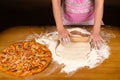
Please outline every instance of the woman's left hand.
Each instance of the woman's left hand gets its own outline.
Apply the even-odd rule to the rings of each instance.
[[[98,33],[91,33],[90,39],[91,43],[91,45],[94,49],[95,48],[99,49],[100,47],[104,42],[104,41],[100,34]]]

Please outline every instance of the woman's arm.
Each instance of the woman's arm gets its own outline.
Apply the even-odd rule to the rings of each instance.
[[[103,14],[104,0],[95,0],[95,19],[94,17],[95,21],[94,19],[94,25],[93,32],[95,33],[99,33],[100,31],[101,24],[102,22]]]
[[[55,19],[56,25],[59,35],[60,42],[61,40],[63,44],[69,44],[70,42],[69,33],[64,27],[62,17],[61,3],[61,0],[52,0],[52,4],[54,17]]]
[[[95,48],[97,46],[98,48],[103,41],[102,37],[100,36],[100,32],[101,26],[103,15],[104,1],[105,0],[95,0],[95,11],[94,24],[92,33],[91,38],[91,39],[93,42]]]
[[[56,24],[57,29],[61,29],[64,28],[63,25],[62,17],[61,4],[61,0],[52,0],[52,2],[53,12]]]

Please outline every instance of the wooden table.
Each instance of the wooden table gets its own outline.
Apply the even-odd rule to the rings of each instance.
[[[52,62],[44,71],[37,74],[35,74],[31,76],[23,78],[24,77],[16,77],[5,73],[1,71],[0,72],[0,80],[120,80],[120,27],[110,26],[103,26],[102,29],[104,32],[113,34],[115,37],[110,39],[109,43],[107,44],[109,45],[111,50],[110,49],[111,54],[109,58],[104,61],[101,65],[95,68],[91,69],[85,68],[77,70],[73,75],[69,76],[68,76],[64,73],[60,73],[60,69],[59,65],[56,65],[56,63]],[[36,26],[16,26],[18,27],[13,27],[5,30],[0,33],[0,50],[4,49],[4,48],[13,43],[17,41],[21,41],[25,40],[27,36],[32,35],[36,33],[38,34],[50,31],[54,31],[56,28],[53,26],[44,27]],[[56,71],[54,71],[50,74],[49,70],[51,70],[51,69]],[[88,27],[84,27],[82,28],[86,28]],[[56,68],[58,69],[55,69]]]

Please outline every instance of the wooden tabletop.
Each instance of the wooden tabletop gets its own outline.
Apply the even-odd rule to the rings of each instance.
[[[110,45],[110,50],[111,54],[108,59],[107,59],[100,65],[99,66],[92,69],[85,68],[77,70],[75,73],[68,76],[68,75],[64,73],[60,73],[60,71],[61,67],[57,64],[55,62],[51,62],[51,64],[45,70],[41,72],[28,77],[22,78],[24,77],[16,77],[5,73],[1,71],[0,72],[0,80],[120,80],[120,27],[112,26],[103,26],[101,30],[105,33],[109,33],[105,36],[109,36],[108,43],[109,47]],[[17,27],[12,27],[5,30],[1,32],[0,33],[0,50],[4,49],[5,48],[11,44],[18,41],[24,41],[27,37],[31,35],[44,33],[46,32],[50,32],[56,30],[56,27],[52,26],[15,26]],[[86,26],[82,28],[85,28],[89,30],[92,28],[90,27]],[[111,36],[113,37],[110,37]]]

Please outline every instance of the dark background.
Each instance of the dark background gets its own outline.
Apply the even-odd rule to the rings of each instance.
[[[54,20],[52,12],[52,7],[51,0],[0,0],[0,27],[4,28],[6,27],[13,26],[30,25],[37,25],[39,26],[44,25],[42,26],[47,25],[55,25]],[[119,26],[120,24],[120,0],[105,0],[104,15],[103,20],[106,25],[108,25]]]

